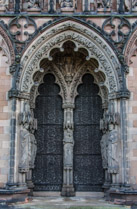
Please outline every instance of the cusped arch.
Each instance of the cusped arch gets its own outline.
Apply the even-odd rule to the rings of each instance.
[[[105,75],[106,79],[105,84],[108,90],[108,93],[113,94],[116,92],[120,91],[121,87],[121,81],[118,75],[120,74],[121,65],[118,60],[116,55],[113,50],[105,40],[94,30],[87,25],[85,25],[80,21],[76,20],[69,18],[71,19],[65,19],[64,21],[60,21],[56,22],[56,25],[50,27],[43,31],[32,43],[24,53],[21,60],[22,70],[20,78],[19,86],[18,87],[20,91],[24,92],[29,93],[32,88],[34,84],[33,76],[36,72],[41,70],[40,65],[41,60],[46,59],[52,60],[50,53],[54,48],[58,48],[61,52],[63,49],[63,44],[67,41],[71,41],[76,45],[75,50],[77,51],[82,48],[88,50],[88,55],[85,60],[95,59],[99,62],[99,66],[97,70],[101,72]],[[63,90],[64,83],[63,78],[60,78],[60,84]]]

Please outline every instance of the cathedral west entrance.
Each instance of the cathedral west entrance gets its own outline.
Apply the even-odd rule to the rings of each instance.
[[[101,33],[90,23],[84,22],[76,18],[63,18],[54,23],[49,26],[44,24],[42,31],[37,35],[36,39],[32,41],[22,56],[21,60],[17,69],[21,71],[16,75],[16,79],[14,83],[17,87],[16,92],[14,88],[9,92],[13,97],[13,107],[17,109],[13,114],[12,123],[17,125],[15,135],[17,144],[16,149],[11,151],[17,156],[14,167],[14,174],[11,166],[10,180],[15,182],[21,187],[36,191],[60,191],[62,196],[74,196],[76,191],[101,191],[103,187],[106,191],[123,186],[126,181],[128,184],[126,165],[126,139],[127,135],[126,118],[126,105],[125,96],[129,96],[125,84],[124,76],[122,73],[123,66],[112,46],[103,38]]]

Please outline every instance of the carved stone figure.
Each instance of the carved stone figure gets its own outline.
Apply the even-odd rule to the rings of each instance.
[[[103,0],[97,0],[96,2],[97,8],[104,8],[104,4]]]
[[[32,168],[34,168],[34,164],[36,156],[37,150],[37,143],[34,135],[32,134],[30,134],[29,141],[29,164],[30,168],[34,169]]]
[[[90,11],[95,11],[96,9],[96,7],[95,0],[90,0]]]
[[[29,144],[30,134],[28,130],[26,129],[22,130],[21,129],[20,136],[20,157],[19,168],[19,172],[23,173],[27,173],[29,170],[29,160],[28,155],[29,157]]]
[[[62,0],[61,3],[61,8],[65,8],[66,7],[70,8],[73,7],[73,1],[71,0]]]
[[[54,13],[55,11],[54,10],[55,4],[54,0],[50,0],[49,3],[49,13]]]
[[[22,113],[19,114],[19,124],[22,125],[22,129],[23,128],[20,132],[20,156],[19,171],[23,173],[24,172],[28,172],[28,170],[34,168],[34,163],[36,155],[37,147],[36,140],[34,135],[34,131],[35,131],[37,127],[37,122],[35,118],[34,120],[34,116],[33,111],[30,110],[30,107],[28,102],[24,102],[23,106],[23,110]]]
[[[43,3],[42,0],[26,0],[23,5],[24,10],[31,9],[39,9],[43,7]]]
[[[113,124],[110,124],[109,127],[109,132],[110,130],[108,141],[108,172],[112,174],[117,174],[119,170],[118,159],[118,154],[117,156],[118,152],[117,153],[118,145],[118,136],[117,132],[114,128]]]
[[[102,164],[104,169],[107,169],[108,167],[108,133],[104,133],[104,135],[102,137],[100,144],[101,144],[101,148],[102,160]]]
[[[66,143],[68,144],[64,144],[64,164],[65,168],[67,166],[72,166],[73,164],[73,144],[71,143]]]
[[[0,0],[0,11],[4,11],[8,10],[9,2],[8,0]]]
[[[130,11],[131,7],[131,0],[125,0],[125,9],[126,11]]]

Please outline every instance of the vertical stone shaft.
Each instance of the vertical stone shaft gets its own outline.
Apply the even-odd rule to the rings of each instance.
[[[67,103],[63,105],[64,111],[64,137],[63,142],[64,146],[63,150],[64,150],[63,156],[64,155],[63,161],[64,159],[63,166],[63,181],[62,196],[73,196],[75,195],[74,191],[73,182],[73,149],[74,145],[73,132],[73,113],[74,105],[69,103]]]

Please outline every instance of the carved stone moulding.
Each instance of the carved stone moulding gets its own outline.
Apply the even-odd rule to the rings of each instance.
[[[104,74],[107,87],[109,93],[116,92],[120,90],[122,84],[119,78],[120,71],[121,65],[118,60],[116,55],[112,49],[102,37],[96,32],[93,29],[86,26],[80,21],[69,18],[55,24],[57,25],[46,29],[41,35],[39,35],[32,43],[25,52],[21,60],[22,70],[19,84],[18,88],[22,91],[29,93],[31,88],[34,84],[33,77],[36,72],[41,70],[40,67],[40,63],[43,59],[52,60],[52,50],[58,47],[60,51],[63,51],[63,46],[65,42],[69,41],[73,42],[75,46],[74,51],[80,51],[81,48],[86,50],[87,54],[86,58],[87,60],[94,59],[99,63],[98,69],[96,69]]]
[[[35,108],[35,100],[38,95],[39,95],[38,90],[39,84],[43,83],[43,79],[45,75],[45,74],[52,73],[55,77],[55,83],[59,85],[60,87],[60,93],[59,93],[63,100],[64,105],[65,104],[74,104],[74,101],[77,95],[78,95],[77,90],[78,85],[82,83],[82,76],[86,73],[93,75],[94,79],[94,83],[96,83],[99,87],[99,92],[98,94],[102,99],[103,108],[107,106],[108,96],[108,90],[104,74],[100,71],[99,71],[94,67],[92,65],[93,60],[92,59],[89,61],[85,61],[83,66],[81,67],[83,68],[75,68],[71,77],[70,72],[67,75],[64,67],[64,71],[60,71],[59,65],[57,68],[57,62],[49,61],[47,59],[43,59],[45,60],[42,60],[42,64],[40,65],[40,69],[43,69],[43,73],[39,71],[35,73],[34,77],[33,78],[34,84],[31,89],[30,94],[30,102],[31,108]],[[60,64],[64,66],[63,63],[61,61]],[[70,66],[68,66],[68,69],[70,69]],[[55,66],[56,63],[56,68]]]
[[[0,47],[1,45],[1,49],[3,52],[4,56],[6,56],[8,60],[7,61],[8,64],[12,64],[13,63],[15,59],[15,55],[13,46],[11,41],[6,32],[7,31],[3,29],[4,23],[2,22],[0,22],[0,40],[1,44]]]
[[[136,57],[137,53],[137,27],[131,35],[128,42],[127,43],[126,47],[125,48],[125,54],[124,52],[125,56],[126,62],[129,67],[133,62],[133,57]]]

